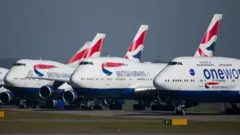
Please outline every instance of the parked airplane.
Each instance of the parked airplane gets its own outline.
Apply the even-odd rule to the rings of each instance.
[[[12,94],[8,89],[4,88],[4,84],[5,86],[4,82],[4,78],[7,73],[9,70],[9,69],[4,68],[0,67],[0,107],[2,103],[3,104],[4,104],[8,101],[5,100],[7,99],[1,98],[6,96],[9,97],[11,99],[12,98]]]
[[[134,108],[145,108],[142,103],[142,100],[146,100],[144,104],[148,104],[149,99],[153,99],[157,97],[155,91],[150,91],[155,89],[152,82],[157,73],[167,65],[167,63],[138,63],[121,58],[113,57],[101,57],[99,58],[95,58],[85,59],[80,65],[74,72],[71,77],[69,82],[74,88],[74,90],[64,92],[63,98],[66,102],[71,103],[78,99],[79,95],[83,95],[89,99],[89,97],[96,98],[94,97],[99,97],[115,99],[120,98],[140,100],[138,104],[134,105]],[[214,15],[214,16],[207,31],[198,49],[201,50],[201,54],[203,52],[212,57],[213,53],[209,53],[214,49],[213,43],[215,43],[217,38],[216,37],[218,28],[222,15]],[[116,102],[115,100],[110,103],[111,108],[121,108],[121,105]],[[195,56],[208,56],[206,55],[198,55],[200,51],[196,52]],[[153,94],[144,94],[149,92]],[[210,37],[211,33],[213,37]],[[208,47],[212,45],[212,47]]]
[[[144,46],[144,42],[147,30],[148,30],[148,25],[141,25],[132,42],[129,48],[125,57],[123,58],[136,62],[140,62],[141,58],[141,54],[143,50]],[[74,72],[75,68],[74,69],[68,66],[63,67],[55,68],[54,68],[46,70],[42,69],[44,70],[39,69],[39,71],[44,75],[40,77],[36,74],[35,75],[35,76],[32,74],[27,75],[32,77],[30,78],[36,78],[40,79],[58,81],[65,82],[69,82],[70,78],[70,75]],[[49,88],[46,86],[45,88],[40,90],[40,94],[43,98],[47,98],[51,96],[54,92]],[[61,74],[68,74],[68,76],[61,76]],[[81,62],[80,65],[82,65],[86,64],[85,62]],[[91,52],[91,50],[87,50],[87,54],[89,52]]]
[[[162,70],[166,63],[153,64],[149,63],[136,63],[137,67],[132,61],[129,62],[123,59],[119,58],[110,57],[106,58],[102,57],[101,58],[91,59],[87,59],[82,62],[79,67],[75,71],[71,78],[70,82],[68,77],[65,81],[69,82],[74,88],[74,90],[66,91],[63,96],[63,98],[66,102],[71,103],[75,101],[80,95],[84,95],[85,97],[92,96],[94,97],[99,96],[107,96],[115,99],[118,98],[125,98],[130,97],[125,93],[131,93],[127,90],[134,91],[132,90],[138,91],[142,91],[139,93],[146,92],[150,89],[153,89],[153,83],[149,84],[146,82],[145,87],[138,87],[139,83],[143,83],[142,80],[150,80],[154,78],[153,74],[156,75],[157,71]],[[197,51],[194,56],[202,56],[200,57],[207,56],[212,56],[213,54],[214,45],[217,39],[218,28],[220,21],[222,18],[222,14],[215,14],[211,22]],[[135,73],[135,70],[140,68],[145,66],[144,65],[150,66],[143,71],[139,71],[143,74],[146,72],[151,75],[145,77],[141,76],[136,76],[136,78],[129,78],[135,81],[129,81],[124,75],[119,78],[118,73],[121,74],[120,69],[121,71],[122,67],[127,74],[131,73]],[[121,108],[121,106],[115,102],[112,103],[113,108]],[[134,108],[143,108],[140,101]],[[42,71],[44,70],[40,71],[45,73],[48,79],[48,70]],[[152,98],[152,96],[144,97],[146,99]],[[134,97],[139,97],[139,95],[135,93]],[[113,69],[113,71],[108,70],[108,68]],[[29,76],[34,78],[34,75]],[[138,74],[137,70],[135,74]],[[142,97],[137,99],[143,99]],[[127,66],[122,66],[123,65],[129,65]],[[125,59],[129,57],[126,56]],[[63,71],[58,71],[65,73]],[[102,65],[100,64],[102,61]],[[101,73],[104,72],[105,74]],[[134,99],[133,97],[130,98]],[[93,63],[96,62],[96,64]]]
[[[4,78],[7,73],[9,70],[9,69],[4,68],[0,67],[0,87],[4,86]]]
[[[205,57],[207,58],[199,57],[177,57],[172,60],[165,69],[160,72],[154,79],[154,85],[159,91],[160,89],[160,94],[170,97],[171,102],[177,107],[176,112],[178,114],[185,114],[184,108],[189,108],[197,105],[201,102],[222,102],[231,103],[233,108],[237,106],[233,103],[240,103],[240,78],[240,60],[238,59],[223,57]],[[231,109],[236,110],[236,107]]]
[[[55,81],[45,80],[26,78],[27,74],[29,74],[33,72],[39,76],[40,77],[44,75],[40,72],[40,69],[44,69],[47,70],[55,68],[64,67],[68,67],[74,69],[75,69],[82,60],[82,59],[90,57],[99,57],[101,53],[102,43],[103,45],[103,39],[105,38],[105,34],[99,33],[98,33],[92,42],[86,42],[82,49],[79,51],[65,64],[58,62],[46,60],[38,60],[24,59],[18,60],[10,70],[5,77],[4,81],[7,86],[5,87],[10,90],[14,93],[14,98],[21,101],[19,107],[24,108],[27,106],[31,105],[31,104],[35,106],[39,104],[38,103],[39,97],[43,97],[43,95],[39,94],[39,90],[51,89],[51,91],[65,91],[65,89],[69,89],[68,85],[61,82]],[[64,103],[65,102],[61,100],[57,100],[55,103],[57,106]],[[86,51],[90,46],[91,48],[91,52],[87,54],[86,55]],[[61,74],[64,76],[68,76],[68,74]]]

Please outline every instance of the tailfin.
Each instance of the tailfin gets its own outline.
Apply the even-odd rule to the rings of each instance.
[[[89,46],[88,50],[87,51],[84,55],[82,60],[88,58],[93,58],[100,57],[102,49],[102,44],[103,46],[104,39],[106,35],[107,34],[101,33],[97,33],[93,40]]]
[[[222,19],[222,14],[215,14],[212,19],[210,24],[201,42],[194,56],[207,57],[212,57],[214,54],[215,45],[217,40],[218,32],[220,23]]]
[[[141,61],[141,53],[143,52],[144,46],[144,41],[146,36],[146,32],[148,29],[148,25],[141,25],[136,35],[135,36],[135,37],[130,46],[127,53],[124,58],[127,59],[128,59],[139,62]]]
[[[89,47],[91,43],[91,42],[89,41],[85,42],[85,43],[81,49],[66,63],[71,66],[78,66],[81,61],[81,60],[86,52],[87,52],[87,50]]]

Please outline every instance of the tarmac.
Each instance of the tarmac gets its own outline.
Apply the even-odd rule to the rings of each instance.
[[[162,133],[72,133],[74,135],[115,135],[113,134],[122,135],[227,135],[225,134],[232,135],[239,135],[239,133],[191,133],[193,132],[189,133],[167,133],[169,132],[165,133],[164,132]],[[40,134],[32,133],[34,134],[28,133],[24,134],[10,134],[12,135],[46,135],[44,134]],[[60,133],[58,134],[46,134],[49,135],[70,135],[71,133]],[[9,134],[5,134],[8,135],[9,135]]]
[[[80,115],[99,116],[118,116],[132,118],[157,118],[168,119],[181,118],[185,118],[189,120],[202,121],[240,121],[240,115],[229,115],[213,113],[187,113],[185,116],[177,115],[173,112],[169,112],[151,111],[138,111],[118,110],[61,110],[41,109],[20,109],[10,108],[7,110],[25,111],[40,112],[47,113],[51,113],[70,114]],[[75,122],[92,122],[92,120],[79,120]],[[144,119],[143,119],[140,121],[138,122],[144,121]],[[74,122],[76,121],[72,120],[70,120]],[[41,122],[41,121],[42,120],[38,121]],[[107,122],[110,120],[106,121]]]

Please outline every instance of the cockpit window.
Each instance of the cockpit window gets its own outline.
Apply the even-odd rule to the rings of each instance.
[[[93,63],[91,62],[83,61],[82,63],[81,61],[79,65],[93,65]]]
[[[182,62],[169,62],[168,65],[182,65]]]
[[[23,63],[14,63],[13,67],[14,66],[27,66]]]

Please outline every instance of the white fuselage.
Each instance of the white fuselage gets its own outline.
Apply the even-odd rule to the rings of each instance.
[[[235,102],[236,98],[240,98],[240,60],[232,58],[220,57],[179,57],[172,60],[165,69],[160,72],[154,79],[154,84],[156,88],[163,91],[168,94],[173,94],[179,98],[181,97],[187,99],[191,99],[206,101],[222,101],[227,100],[231,97]]]
[[[4,82],[4,78],[6,74],[7,74],[9,70],[5,68],[0,67],[0,94],[3,92],[10,91],[3,86],[5,86]],[[1,99],[0,98],[0,100],[1,100]]]
[[[39,88],[46,85],[52,85],[53,83],[53,81],[48,80],[36,79],[30,78],[26,78],[28,74],[38,73],[39,76],[41,73],[38,68],[34,68],[34,65],[48,65],[46,66],[48,67],[41,67],[46,69],[44,70],[48,70],[49,66],[54,66],[53,68],[65,67],[66,65],[58,62],[45,60],[34,60],[24,59],[22,60],[18,60],[5,76],[4,80],[6,87],[7,87],[15,94],[13,95],[23,97],[35,95],[31,98],[36,98],[35,96],[38,96]]]
[[[77,88],[80,88],[80,92],[85,90],[85,92],[91,92],[91,91],[108,94],[121,94],[125,93],[125,94],[151,90],[155,90],[155,87],[153,85],[153,79],[157,74],[160,71],[166,66],[166,64],[148,63],[142,63],[136,62],[122,58],[112,57],[101,57],[99,58],[92,58],[84,60],[85,64],[80,65],[74,72],[71,77],[70,83]]]
[[[0,86],[4,86],[4,78],[7,73],[9,70],[5,68],[1,68],[0,66]]]

